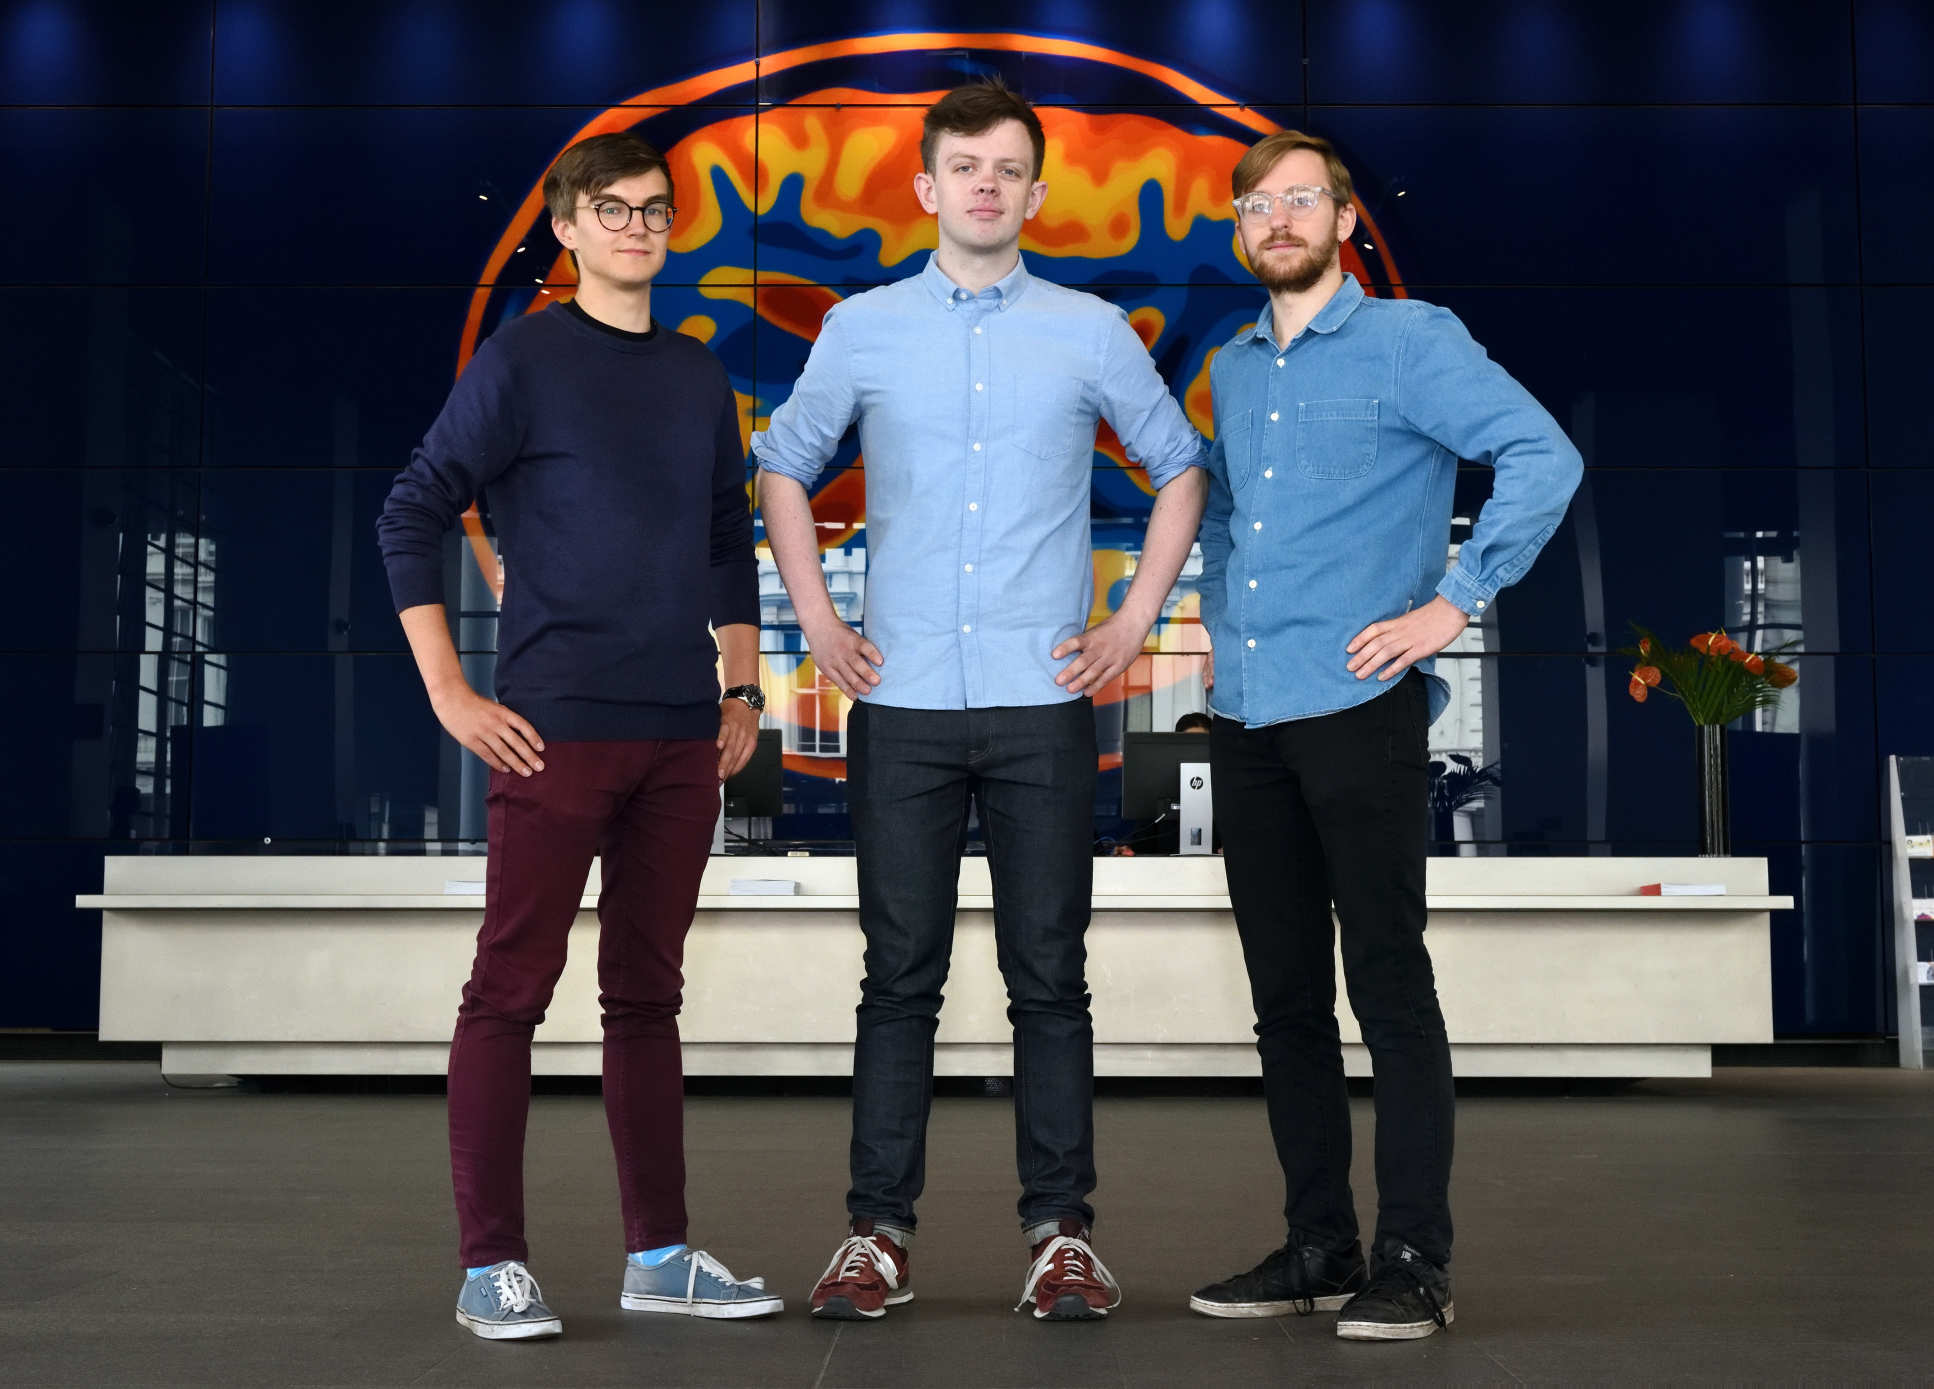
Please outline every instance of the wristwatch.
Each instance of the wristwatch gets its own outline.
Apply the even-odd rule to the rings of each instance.
[[[727,699],[740,699],[756,712],[764,711],[766,704],[766,698],[758,685],[746,684],[731,687],[724,690],[721,698],[721,702]]]

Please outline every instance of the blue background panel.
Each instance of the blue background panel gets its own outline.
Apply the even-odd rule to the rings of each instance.
[[[1851,98],[1850,28],[1843,8],[1831,5],[1770,5],[1758,0],[1639,0],[1614,6],[1494,0],[1448,6],[1424,0],[1358,0],[1354,3],[1311,7],[1309,18],[1310,101],[1317,103],[1627,104],[1632,103],[1843,103]]]
[[[737,0],[675,12],[599,0],[533,8],[498,0],[197,0],[135,12],[100,0],[35,0],[0,12],[0,154],[31,207],[0,232],[0,464],[19,517],[17,615],[0,641],[0,697],[44,736],[16,744],[0,806],[0,858],[29,938],[0,979],[0,1026],[91,1026],[99,921],[66,906],[112,851],[413,849],[423,836],[475,838],[463,755],[437,730],[394,618],[372,530],[383,499],[475,341],[540,301],[559,256],[545,218],[518,209],[562,144],[594,120],[636,129],[675,157],[681,214],[656,313],[714,347],[756,422],[788,396],[826,302],[916,269],[931,241],[900,168],[869,185],[869,126],[918,124],[906,97],[999,70],[1039,101],[1074,162],[1053,172],[1049,209],[1074,225],[1029,238],[1035,273],[1095,290],[1137,316],[1174,391],[1200,408],[1203,363],[1262,303],[1222,218],[1229,164],[1262,122],[1336,136],[1377,229],[1357,251],[1377,281],[1450,306],[1574,435],[1590,467],[1577,504],[1526,581],[1500,598],[1479,659],[1495,720],[1483,736],[1507,776],[1487,851],[1681,853],[1692,845],[1691,726],[1669,701],[1626,698],[1625,623],[1636,617],[1671,635],[1749,614],[1805,637],[1801,682],[1772,729],[1732,733],[1737,851],[1770,857],[1775,887],[1801,900],[1774,920],[1775,1024],[1780,1035],[1880,1034],[1887,1025],[1880,930],[1878,753],[1934,751],[1934,625],[1922,613],[1934,443],[1926,417],[1928,157],[1934,150],[1934,19],[1907,0],[1639,0],[1620,9],[1479,0],[1454,12],[1408,0],[1316,7],[1233,0],[1177,6],[1001,0],[971,16],[983,43],[904,37],[963,27],[959,10],[915,1]],[[453,531],[444,558],[475,680],[487,685],[495,627],[467,543]],[[1097,454],[1095,547],[1134,551],[1149,496]],[[831,841],[847,833],[840,782],[793,773],[784,833]],[[857,516],[865,498],[849,440],[825,484]],[[1457,513],[1478,513],[1492,474],[1461,470]],[[1184,226],[1171,216],[1189,178],[1204,190]],[[816,121],[823,151],[781,145]]]

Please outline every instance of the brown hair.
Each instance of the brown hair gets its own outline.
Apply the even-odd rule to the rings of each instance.
[[[1034,158],[1033,178],[1039,179],[1045,160],[1045,137],[1041,123],[1030,104],[995,75],[951,90],[925,112],[920,150],[923,168],[930,174],[934,172],[937,146],[941,135],[973,136],[981,134],[1008,120],[1018,121],[1029,134]]]
[[[1285,156],[1297,150],[1310,150],[1320,155],[1326,163],[1329,190],[1335,195],[1339,208],[1349,206],[1354,196],[1351,176],[1328,139],[1293,130],[1285,130],[1269,135],[1251,147],[1236,165],[1232,175],[1232,195],[1238,198],[1253,190],[1270,169]]]
[[[543,195],[550,214],[559,221],[570,223],[581,200],[600,193],[619,181],[656,170],[664,174],[669,195],[673,179],[667,159],[657,149],[629,131],[595,135],[570,146],[554,162],[543,181]]]

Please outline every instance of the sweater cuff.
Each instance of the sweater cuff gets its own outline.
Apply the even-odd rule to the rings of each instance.
[[[393,560],[388,567],[388,577],[395,609],[399,613],[413,607],[446,603],[440,562],[435,560],[421,561],[411,560]]]
[[[711,589],[710,600],[711,623],[714,628],[736,624],[760,625],[760,613],[756,560],[736,560],[712,566],[710,574]]]

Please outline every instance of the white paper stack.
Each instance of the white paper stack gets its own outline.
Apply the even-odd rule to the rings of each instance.
[[[799,885],[794,879],[734,878],[728,882],[728,895],[797,895]]]

